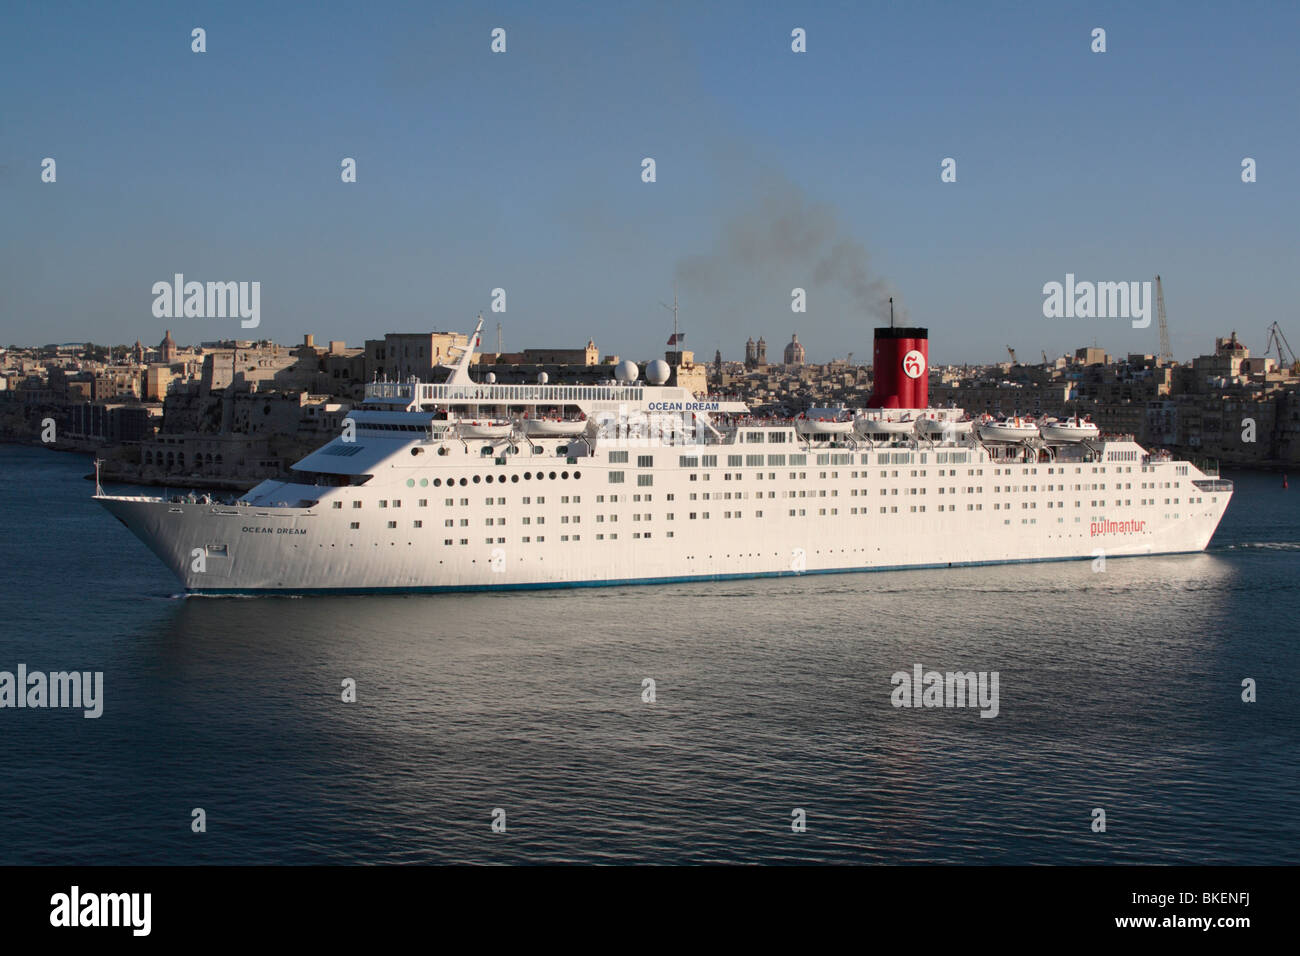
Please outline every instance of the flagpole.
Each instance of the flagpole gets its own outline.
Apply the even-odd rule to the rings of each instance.
[[[674,345],[674,367],[680,367],[680,337],[678,331],[678,307],[677,290],[675,284],[674,289],[674,300],[671,309],[674,319],[674,328],[673,335],[669,343]],[[669,306],[667,304],[660,301],[661,306],[668,310]]]
[[[674,290],[674,297],[673,310],[674,322],[675,366],[680,368],[680,342],[678,338],[678,309],[677,288],[675,283]]]

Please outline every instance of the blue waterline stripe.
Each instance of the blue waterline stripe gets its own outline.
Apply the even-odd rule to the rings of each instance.
[[[779,577],[802,577],[815,574],[837,574],[992,566],[1031,563],[1045,563],[1095,560],[1093,555],[966,562],[941,562],[932,564],[818,569],[799,572],[790,571],[746,572],[645,578],[465,585],[347,588],[188,589],[186,593],[193,595],[350,595],[439,593],[530,590],[588,587],[634,586]],[[1204,553],[1204,549],[1143,554],[1106,556],[1106,560]]]

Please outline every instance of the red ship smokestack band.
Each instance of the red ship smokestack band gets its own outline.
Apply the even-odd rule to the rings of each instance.
[[[881,327],[875,329],[873,363],[874,385],[867,407],[889,409],[925,409],[929,407],[928,394],[928,329],[916,327]]]

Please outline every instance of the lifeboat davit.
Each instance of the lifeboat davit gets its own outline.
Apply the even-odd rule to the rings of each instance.
[[[540,437],[555,436],[576,436],[584,434],[587,428],[587,420],[535,419],[525,419],[524,424],[524,430],[527,435]]]
[[[851,434],[854,428],[854,423],[851,419],[846,421],[832,420],[823,420],[800,418],[795,421],[796,431],[802,435],[825,434]]]
[[[1047,421],[1043,425],[1041,431],[1043,438],[1050,441],[1063,441],[1070,442],[1094,439],[1098,438],[1100,433],[1099,428],[1096,424],[1086,420],[1081,421],[1077,417],[1072,419]]]
[[[513,423],[509,421],[489,420],[462,420],[457,423],[461,437],[476,438],[506,438],[513,432]]]
[[[987,441],[1006,442],[1020,442],[1040,435],[1037,424],[1019,417],[1000,421],[993,421],[980,425],[979,430],[980,438]]]

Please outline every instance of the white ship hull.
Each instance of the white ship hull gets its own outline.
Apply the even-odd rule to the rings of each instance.
[[[562,467],[549,460],[543,480],[509,481],[537,464],[527,459],[491,469],[508,477],[505,485],[444,489],[405,487],[405,474],[432,474],[411,462],[383,486],[334,489],[348,506],[297,508],[239,507],[102,496],[99,501],[150,546],[189,591],[214,593],[495,589],[642,583],[758,576],[1092,558],[1100,547],[1108,557],[1193,552],[1205,549],[1230,499],[1230,482],[1216,492],[1200,492],[1174,470],[1187,464],[1133,465],[1121,498],[1094,505],[1102,491],[1019,491],[994,494],[993,487],[1047,488],[1046,465],[977,463],[940,478],[932,459],[915,480],[906,468],[803,466],[791,468],[714,468],[707,484],[676,466],[679,454],[692,448],[658,449],[674,466],[645,469],[653,476],[652,501],[633,501],[636,485],[610,484],[608,473],[627,469],[587,459]],[[1182,488],[1139,491],[1137,478],[1157,484],[1178,481]],[[689,501],[705,491],[741,497]],[[474,463],[462,461],[446,466],[460,476]]]

